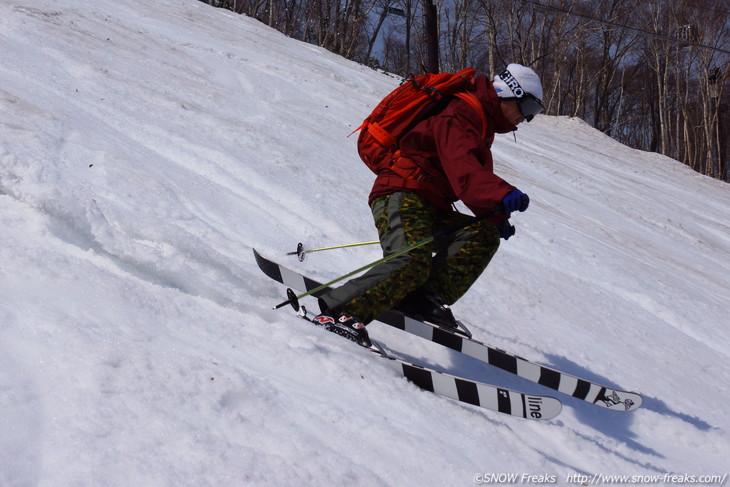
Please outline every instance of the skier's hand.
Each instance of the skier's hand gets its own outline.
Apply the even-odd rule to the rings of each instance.
[[[510,224],[508,220],[505,219],[498,223],[496,226],[501,238],[507,240],[515,234],[515,227]]]
[[[518,189],[514,189],[504,196],[502,200],[502,204],[506,213],[510,213],[517,211],[524,212],[528,208],[529,204],[529,197]]]

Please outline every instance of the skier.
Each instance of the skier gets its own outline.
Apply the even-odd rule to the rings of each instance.
[[[451,98],[433,114],[418,123],[400,139],[399,149],[420,168],[427,184],[416,184],[386,170],[378,175],[368,198],[384,255],[394,253],[438,232],[465,223],[474,217],[457,212],[452,205],[460,199],[476,216],[500,208],[495,214],[463,229],[371,268],[368,272],[321,296],[319,300],[321,314],[314,318],[315,323],[367,347],[371,345],[365,326],[387,310],[396,309],[416,318],[426,320],[438,325],[455,328],[457,324],[449,307],[463,295],[483,272],[499,247],[500,238],[507,240],[514,234],[514,228],[508,221],[511,212],[527,210],[529,197],[494,173],[490,148],[495,134],[515,131],[520,123],[528,121],[543,111],[541,81],[533,70],[519,64],[511,64],[491,81],[485,76],[476,76],[468,89],[477,99],[483,108],[487,124],[486,137],[482,138],[483,118],[471,104],[460,98]]]

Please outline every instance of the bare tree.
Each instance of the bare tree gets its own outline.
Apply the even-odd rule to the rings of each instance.
[[[542,76],[547,113],[581,117],[605,133],[633,147],[660,152],[680,160],[701,173],[730,181],[728,164],[730,145],[730,13],[725,0],[546,0],[502,2],[495,0],[444,0],[438,2],[439,44],[438,67],[452,72],[470,65],[491,76],[511,61],[530,66]],[[379,46],[377,66],[402,75],[428,68],[427,34],[423,18],[428,0],[200,0],[209,4],[252,16],[290,35],[361,62],[370,62]]]

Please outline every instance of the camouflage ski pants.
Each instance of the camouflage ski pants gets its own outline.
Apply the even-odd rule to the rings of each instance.
[[[346,313],[354,316],[366,324],[397,305],[407,294],[421,287],[441,295],[448,304],[453,304],[465,293],[482,273],[498,249],[500,242],[499,233],[494,225],[486,221],[480,221],[444,238],[434,241],[372,268],[361,276],[354,278],[320,298],[320,307],[339,313]],[[465,222],[473,217],[453,211],[438,211],[418,195],[408,192],[398,192],[374,199],[371,207],[384,255],[388,255],[410,246],[438,232]]]

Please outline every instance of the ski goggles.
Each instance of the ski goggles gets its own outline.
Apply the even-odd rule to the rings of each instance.
[[[520,112],[525,118],[528,123],[537,115],[544,111],[544,107],[539,99],[537,99],[533,94],[527,94],[520,98],[517,98],[518,106]]]
[[[529,93],[526,93],[511,73],[507,70],[502,73],[499,76],[509,87],[516,96],[501,98],[501,100],[508,101],[513,100],[517,100],[519,111],[528,123],[537,115],[545,110],[540,99]]]

